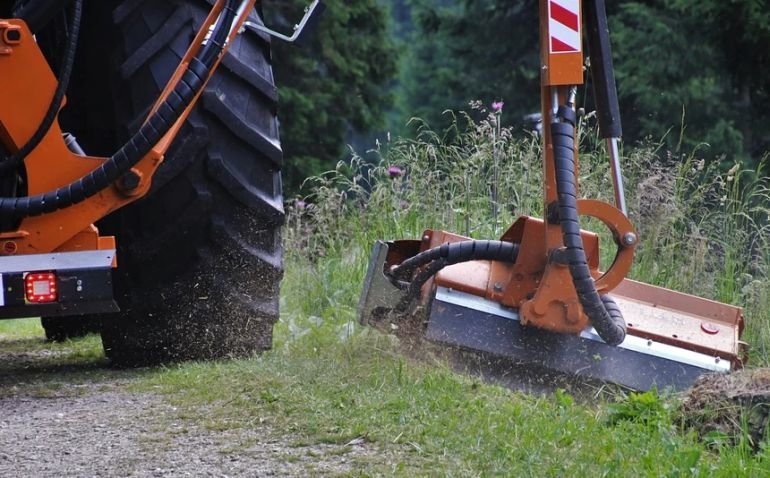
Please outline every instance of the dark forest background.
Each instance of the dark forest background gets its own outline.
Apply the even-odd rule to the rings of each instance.
[[[503,121],[523,133],[530,127],[523,117],[539,110],[538,13],[537,0],[357,0],[353,2],[326,0],[327,8],[318,31],[310,43],[301,48],[274,42],[275,69],[280,92],[280,113],[286,161],[286,187],[289,194],[295,192],[304,178],[330,168],[345,155],[349,144],[365,149],[374,146],[376,138],[409,133],[408,119],[419,116],[437,130],[449,121],[443,111],[467,109],[471,100],[504,101]],[[608,0],[610,27],[626,145],[644,140],[663,141],[667,150],[700,148],[699,154],[708,160],[731,165],[736,159],[754,167],[770,148],[770,9],[766,0]],[[307,0],[278,0],[264,3],[268,25],[288,31],[301,14]],[[593,108],[589,88],[581,100],[588,111]]]

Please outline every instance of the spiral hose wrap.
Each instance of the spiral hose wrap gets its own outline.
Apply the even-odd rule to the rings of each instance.
[[[589,268],[582,240],[577,207],[577,194],[574,153],[575,143],[575,126],[568,122],[553,122],[551,126],[551,135],[553,147],[557,188],[559,217],[567,261],[577,295],[585,313],[598,334],[608,345],[618,345],[624,341],[626,333],[626,325],[619,308],[609,296],[599,296]]]

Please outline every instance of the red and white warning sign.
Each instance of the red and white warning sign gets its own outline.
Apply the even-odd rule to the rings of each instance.
[[[582,51],[582,40],[580,14],[580,0],[549,0],[549,24],[550,48],[550,53],[573,53]]]

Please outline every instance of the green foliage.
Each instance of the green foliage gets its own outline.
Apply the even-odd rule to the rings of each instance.
[[[662,400],[655,389],[641,393],[632,392],[624,399],[620,401],[609,405],[608,410],[607,422],[611,425],[615,425],[623,421],[638,422],[648,425],[656,425],[662,423],[670,425],[671,421],[669,414],[670,408],[667,403]]]
[[[522,115],[539,111],[538,91],[539,75],[537,16],[537,1],[502,2],[497,0],[463,0],[439,2],[427,0],[412,0],[411,5],[415,30],[405,44],[398,104],[402,119],[417,115],[436,128],[442,128],[450,122],[439,114],[445,109],[460,110],[472,100],[481,100],[487,104],[501,99],[505,101],[507,124],[520,123]]]
[[[770,101],[770,56],[767,51],[767,46],[770,42],[770,13],[767,2],[763,0],[735,0],[728,2],[716,0],[669,0],[668,3],[673,11],[685,16],[699,19],[712,44],[719,46],[719,55],[716,59],[727,74],[730,80],[731,91],[728,98],[733,109],[731,116],[743,134],[746,151],[757,157],[770,149],[770,131],[764,126],[770,118],[770,112],[767,107]]]
[[[766,4],[760,11],[756,0],[706,2],[693,0],[659,0],[650,2],[622,1],[611,21],[620,94],[627,136],[631,139],[652,135],[659,138],[666,129],[688,124],[682,138],[675,134],[669,136],[669,147],[673,149],[682,145],[686,151],[703,142],[709,144],[711,156],[744,159],[750,154],[757,160],[770,145],[770,134],[759,127],[768,117],[767,77],[770,70],[770,61],[762,46],[770,39],[766,19]]]
[[[275,74],[280,96],[279,105],[285,161],[285,182],[288,190],[296,189],[305,177],[323,171],[338,160],[343,151],[347,135],[352,131],[365,132],[382,126],[384,110],[392,103],[388,86],[396,71],[396,52],[386,32],[387,20],[383,10],[375,0],[362,0],[354,2],[327,0],[327,7],[316,35],[304,47],[299,48],[277,41],[273,42]],[[302,15],[306,0],[279,0],[268,5],[265,9],[268,24],[276,28],[288,31]]]
[[[761,0],[712,1],[690,0],[608,1],[615,64],[626,142],[631,145],[646,139],[666,137],[667,149],[678,152],[690,151],[699,145],[708,144],[708,149],[702,153],[710,160],[724,161],[727,169],[737,160],[746,161],[751,157],[755,164],[770,147],[770,129],[764,127],[770,118],[770,58],[766,47],[770,42],[770,21],[766,2]],[[458,109],[470,99],[505,100],[508,124],[520,123],[523,114],[539,111],[539,75],[537,1],[512,2],[499,0],[436,2],[412,0],[412,20],[415,30],[409,40],[398,97],[402,118],[415,113],[438,128],[446,123],[436,114],[444,108]],[[580,101],[590,110],[593,102],[590,88]]]
[[[624,131],[630,139],[638,139],[647,135],[662,137],[666,130],[677,127],[684,122],[687,126],[684,136],[684,149],[692,149],[694,143],[704,141],[713,146],[715,153],[731,155],[742,151],[742,136],[733,123],[731,111],[724,102],[730,86],[724,83],[729,73],[721,70],[722,65],[712,60],[720,54],[701,28],[703,18],[671,15],[671,9],[657,2],[622,2],[611,23],[612,38],[615,48],[618,88],[624,114]],[[676,133],[668,136],[669,148],[676,149],[681,138]],[[650,39],[665,39],[665,41],[650,41]]]
[[[499,0],[416,0],[343,2],[330,0],[317,37],[302,50],[274,41],[276,75],[280,93],[280,112],[286,157],[285,182],[289,191],[295,191],[304,178],[330,168],[343,154],[345,144],[383,127],[387,113],[389,130],[399,134],[410,130],[404,125],[414,115],[439,130],[451,123],[451,118],[440,114],[444,109],[459,110],[471,100],[505,101],[504,123],[521,131],[525,115],[539,111],[538,1],[530,0],[514,2]],[[711,1],[691,0],[608,1],[612,38],[626,144],[636,144],[651,138],[666,137],[666,148],[679,154],[707,143],[703,156],[728,168],[737,160],[752,167],[770,147],[770,129],[763,126],[770,121],[770,56],[765,45],[770,44],[770,22],[766,2],[759,0]],[[265,8],[269,24],[289,31],[307,0],[278,0]],[[579,100],[590,111],[593,103],[590,86]]]

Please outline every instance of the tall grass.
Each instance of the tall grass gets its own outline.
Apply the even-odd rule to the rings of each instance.
[[[300,334],[314,324],[299,325],[305,317],[350,331],[371,245],[378,239],[417,238],[427,228],[444,229],[476,238],[496,238],[520,215],[541,215],[543,209],[541,141],[534,136],[520,139],[510,129],[498,127],[499,115],[475,104],[469,113],[452,113],[452,127],[438,133],[417,119],[417,136],[380,144],[364,158],[353,150],[348,161],[340,162],[334,170],[305,181],[306,196],[291,202],[285,238],[288,263],[284,297],[302,297],[285,304],[287,322]],[[660,151],[661,144],[649,143],[626,148],[622,153],[629,214],[642,238],[631,275],[635,279],[745,307],[747,322],[746,338],[752,346],[752,364],[770,364],[770,281],[768,277],[770,210],[770,182],[757,170],[743,170],[737,165],[725,173],[699,157],[699,149],[682,156]],[[583,151],[580,158],[580,195],[613,201],[608,159],[594,130],[583,121],[578,130]],[[609,260],[615,251],[606,231],[597,230],[603,237],[603,253]]]

